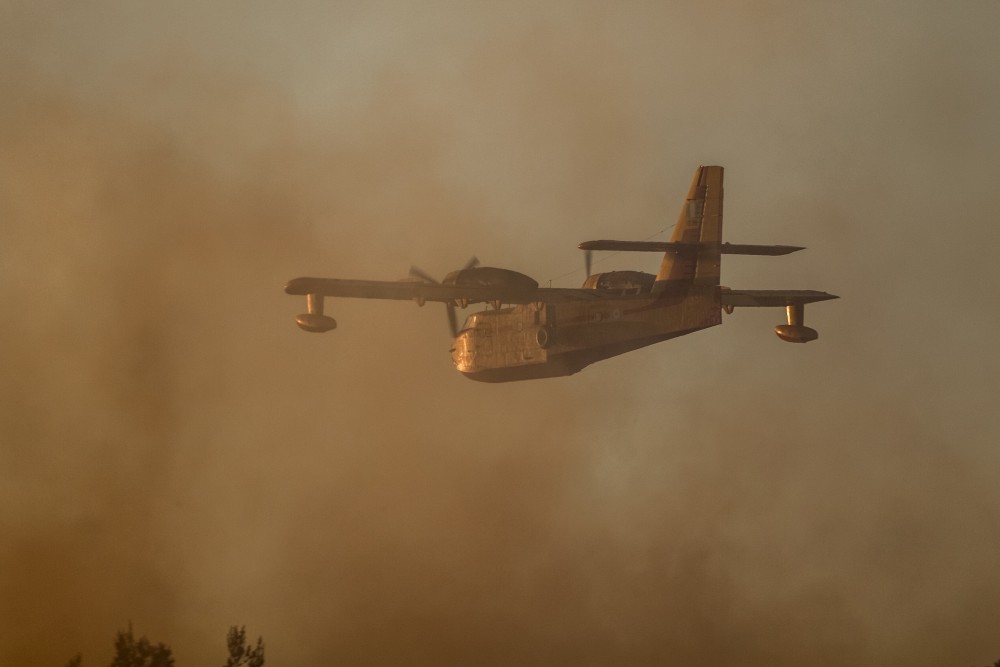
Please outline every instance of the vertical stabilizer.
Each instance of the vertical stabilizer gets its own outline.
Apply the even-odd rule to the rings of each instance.
[[[657,276],[653,291],[664,291],[671,286],[708,285],[718,285],[720,280],[720,245],[722,240],[723,190],[723,166],[701,166],[696,172],[684,204],[670,238],[671,242],[703,244],[698,250],[669,251],[665,253]]]

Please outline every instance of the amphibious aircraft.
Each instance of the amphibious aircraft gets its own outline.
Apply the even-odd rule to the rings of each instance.
[[[456,369],[472,380],[499,382],[571,375],[595,362],[722,323],[722,312],[731,313],[735,307],[785,307],[788,321],[774,328],[781,340],[800,344],[818,339],[818,333],[804,324],[805,304],[838,298],[825,292],[806,290],[734,290],[720,285],[720,257],[725,254],[778,256],[804,249],[796,246],[731,244],[722,242],[723,198],[723,167],[717,166],[698,167],[669,242],[598,240],[578,244],[587,254],[587,278],[580,289],[540,287],[536,280],[514,270],[480,266],[475,259],[459,270],[451,272],[440,282],[414,267],[409,277],[396,282],[302,277],[288,281],[285,293],[307,296],[307,312],[297,317],[298,326],[307,332],[325,332],[336,328],[336,321],[324,313],[324,297],[338,297],[411,300],[422,306],[428,301],[445,303],[454,340],[450,353]],[[653,252],[664,253],[657,275],[635,271],[614,271],[590,275],[590,253],[595,250]],[[487,309],[471,314],[460,329],[457,325],[456,309],[479,303],[489,304]]]

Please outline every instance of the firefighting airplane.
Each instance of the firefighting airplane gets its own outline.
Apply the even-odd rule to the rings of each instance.
[[[722,323],[722,312],[731,313],[735,307],[785,307],[788,321],[775,327],[775,333],[785,342],[804,343],[818,339],[818,332],[804,325],[805,304],[839,298],[826,292],[806,290],[734,290],[720,285],[720,256],[724,254],[778,256],[804,249],[796,246],[731,244],[722,242],[723,192],[723,167],[717,166],[698,167],[669,242],[597,240],[579,244],[587,253],[587,277],[581,288],[544,288],[528,276],[512,270],[478,266],[476,259],[439,282],[414,267],[409,278],[398,281],[374,281],[301,277],[289,281],[284,290],[289,294],[307,296],[307,313],[297,316],[298,326],[307,332],[326,332],[337,327],[334,319],[324,314],[324,297],[344,297],[411,300],[422,306],[426,301],[444,302],[455,341],[450,351],[456,369],[472,380],[502,382],[572,375],[592,363]],[[595,250],[664,252],[657,275],[634,271],[616,271],[589,275],[590,252]],[[455,310],[476,303],[485,303],[493,307],[470,315],[459,330]]]

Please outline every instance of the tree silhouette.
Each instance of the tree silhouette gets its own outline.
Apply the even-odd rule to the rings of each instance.
[[[127,631],[119,631],[115,640],[115,656],[110,667],[173,667],[174,665],[171,649],[161,642],[155,646],[145,637],[141,637],[138,641],[134,638],[131,621]]]
[[[154,645],[144,636],[136,641],[130,621],[127,631],[118,631],[115,641],[115,655],[110,667],[175,667],[171,649],[163,643]],[[229,655],[224,667],[263,667],[265,662],[264,653],[264,645],[262,637],[258,637],[256,645],[252,647],[246,643],[245,626],[230,626],[227,636],[227,644]],[[82,667],[82,654],[78,654],[67,662],[66,667]]]
[[[227,637],[227,644],[229,652],[229,657],[224,667],[264,667],[264,646],[262,637],[258,637],[256,646],[252,647],[246,643],[245,626],[237,627],[231,625]]]

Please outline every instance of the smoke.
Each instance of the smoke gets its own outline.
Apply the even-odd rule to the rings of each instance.
[[[980,50],[993,47],[994,8],[897,16],[884,7],[810,8],[765,2],[685,9],[571,7],[472,9],[439,3],[418,14],[401,7],[234,11],[187,7],[146,16],[108,2],[91,9],[6,8],[0,111],[0,283],[10,322],[0,330],[0,528],[1,663],[56,664],[83,650],[87,664],[107,659],[114,631],[132,620],[137,633],[171,644],[180,664],[218,661],[231,623],[264,635],[271,660],[293,664],[376,663],[985,664],[1000,655],[991,614],[999,599],[994,393],[1000,370],[982,335],[997,325],[985,287],[995,281],[995,194],[998,100]],[[413,263],[440,276],[472,255],[547,280],[582,264],[572,245],[588,238],[644,238],[669,225],[698,163],[727,166],[726,235],[730,241],[810,245],[788,259],[727,259],[723,280],[732,287],[825,289],[845,297],[807,311],[823,338],[802,348],[781,344],[769,331],[782,313],[739,310],[718,328],[601,363],[572,378],[492,386],[466,382],[449,367],[444,310],[398,303],[333,301],[336,333],[306,336],[291,321],[303,306],[280,291],[285,280],[300,275],[392,279]],[[600,267],[655,269],[657,257],[598,257]]]

